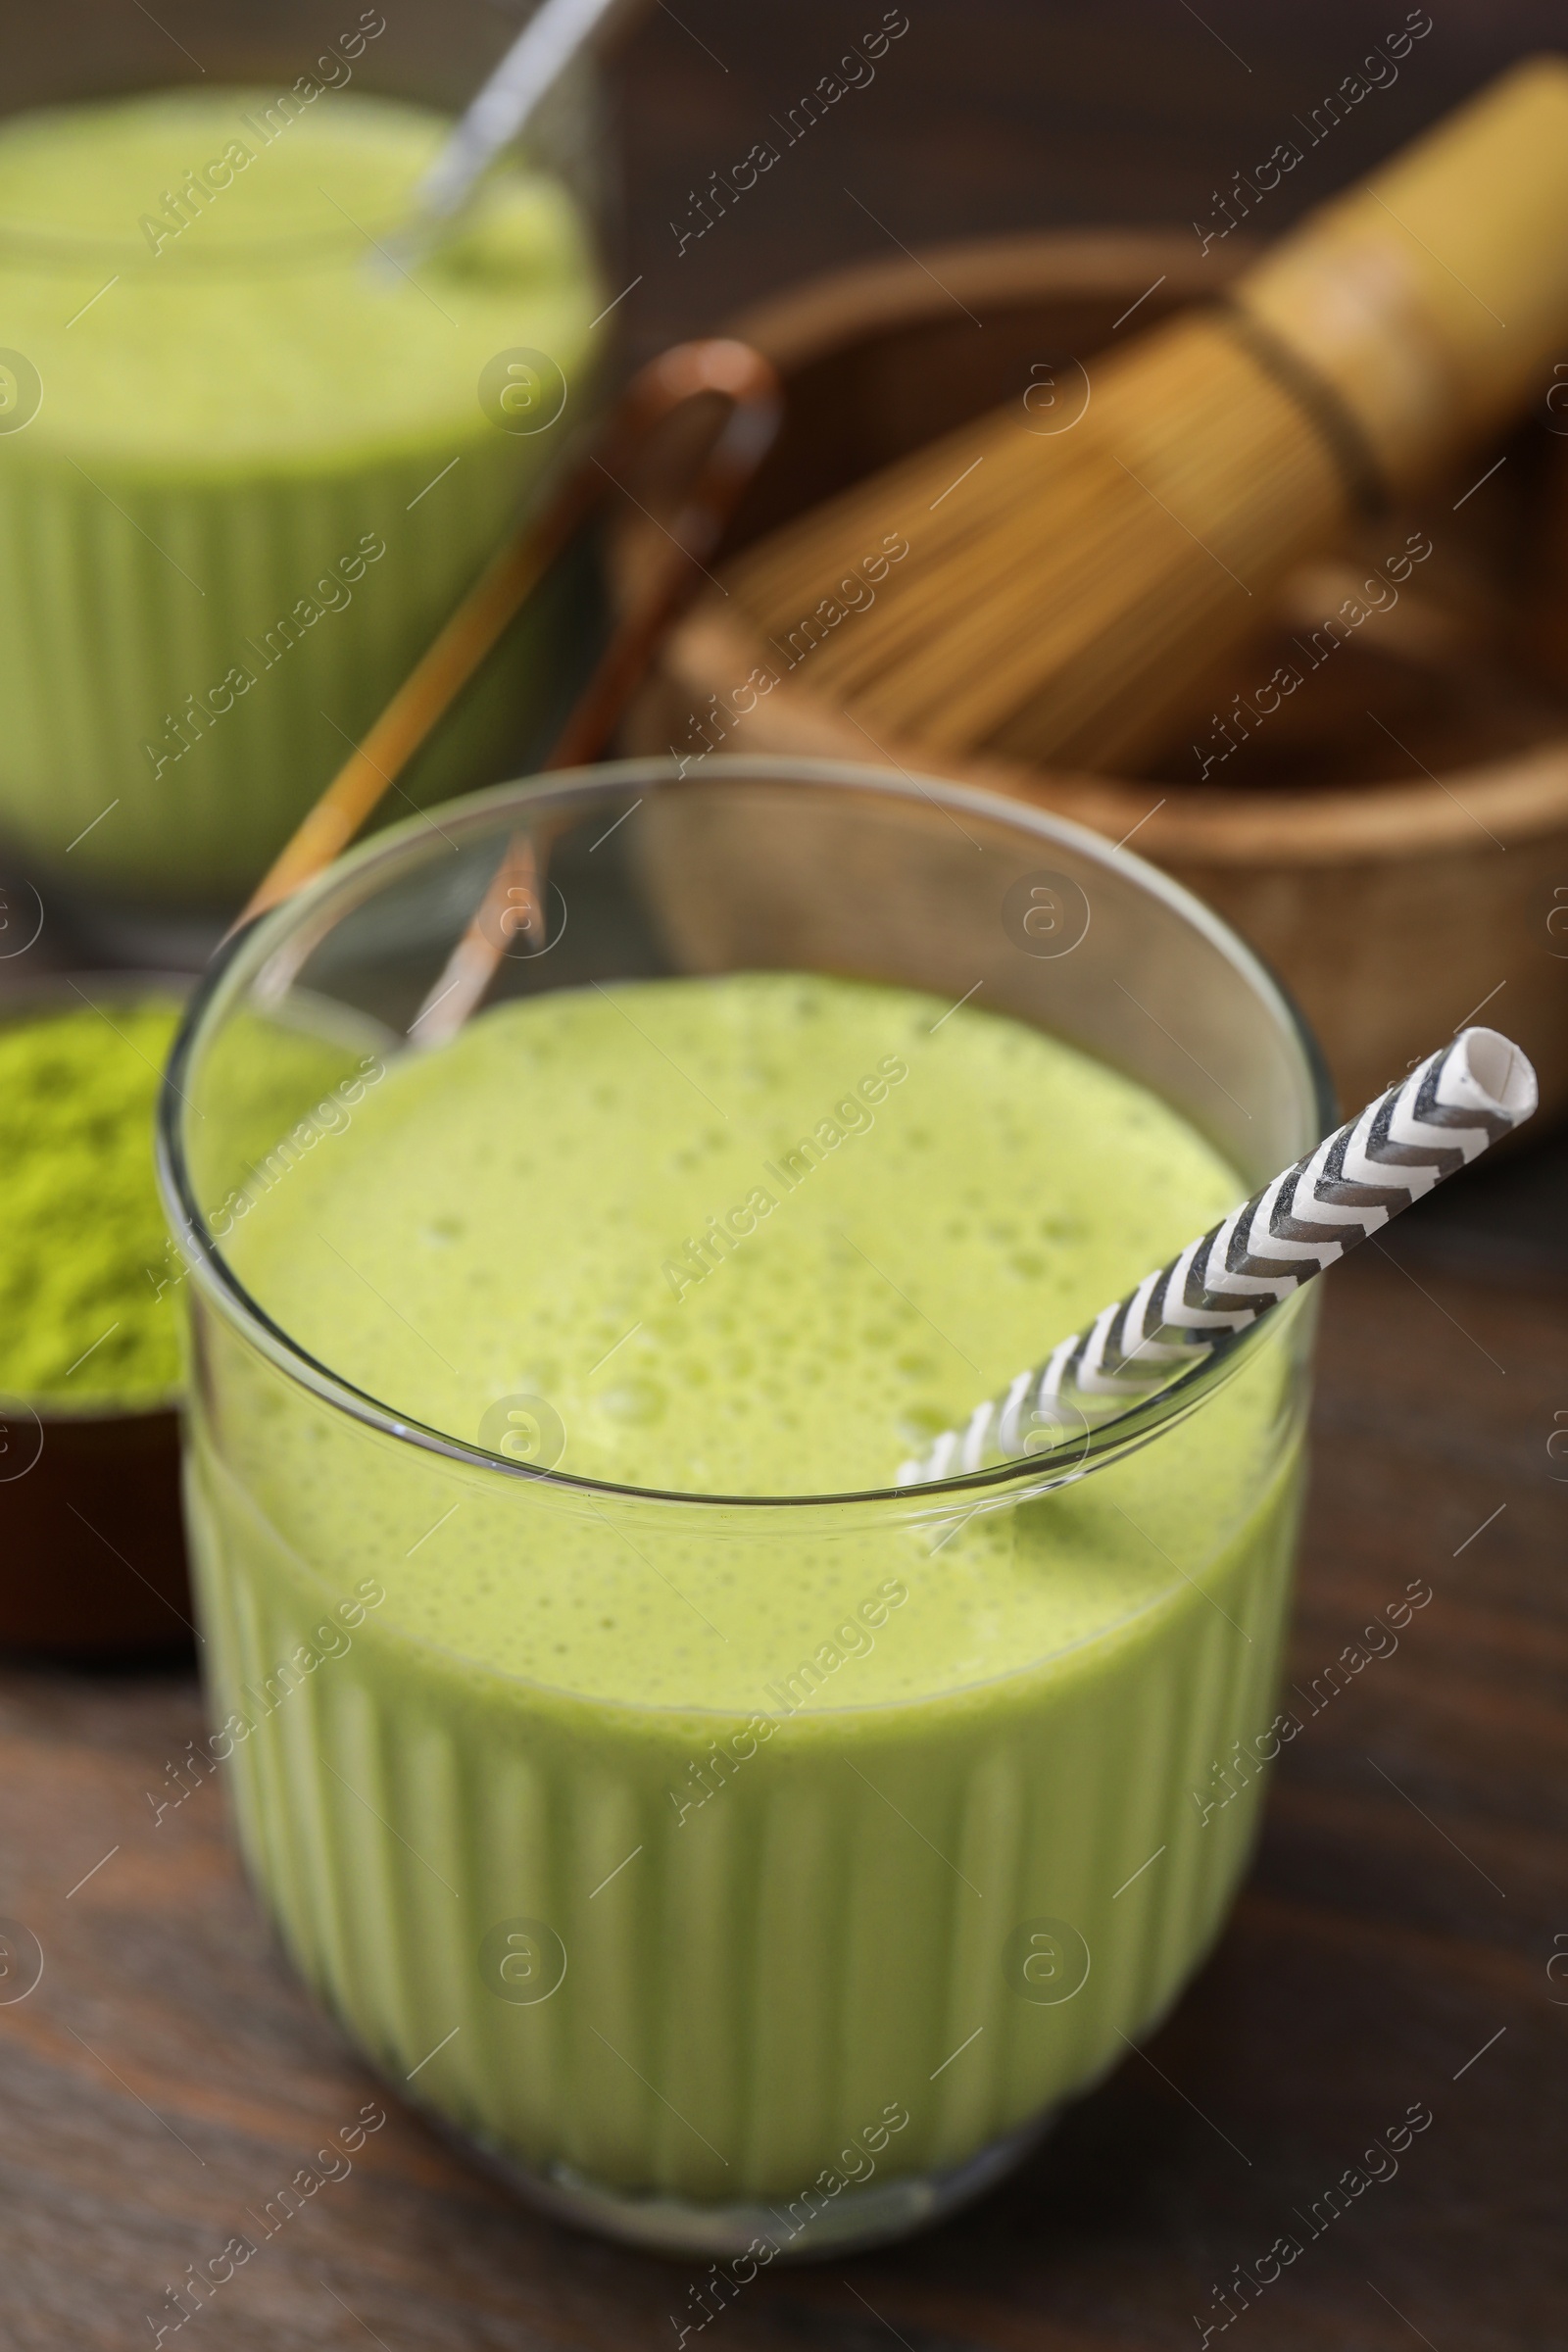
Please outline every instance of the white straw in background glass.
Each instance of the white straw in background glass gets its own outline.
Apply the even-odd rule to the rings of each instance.
[[[517,139],[565,68],[591,41],[622,0],[544,0],[462,116],[415,191],[412,219],[387,240],[386,253],[395,268],[404,269],[434,246],[466,208],[486,172],[506,148]]]

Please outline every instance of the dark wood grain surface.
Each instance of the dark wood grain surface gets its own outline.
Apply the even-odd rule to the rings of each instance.
[[[1304,2252],[1221,2337],[1267,2352],[1561,2352],[1568,2343],[1568,1150],[1550,1139],[1452,1188],[1331,1278],[1291,1677],[1306,1688],[1416,1578],[1434,1597],[1284,1751],[1254,1870],[1219,1950],[1157,2039],[1074,2109],[1017,2178],[972,2213],[898,2250],[758,2279],[695,2343],[920,2352],[1105,2352],[1196,2344],[1225,2281],[1290,2231]],[[220,1774],[157,1820],[153,1805],[203,1719],[193,1677],[68,1676],[16,1668],[0,1673],[0,1911],[38,1938],[45,1971],[29,1997],[0,2007],[0,2344],[30,2352],[149,2344],[187,2265],[203,2265],[380,2089],[314,2010],[277,1955],[233,1857]],[[1372,11],[1162,5],[909,4],[910,27],[872,87],[849,96],[749,207],[680,253],[668,226],[710,168],[724,168],[882,12],[824,1],[746,11],[685,0],[656,11],[620,69],[628,125],[630,341],[649,347],[788,278],[903,242],[1067,220],[1190,220],[1285,118],[1339,81],[1374,30]],[[698,2266],[665,2265],[564,2232],[530,2216],[388,2097],[386,2124],[187,2327],[222,2348],[384,2346],[388,2352],[671,2345]],[[1444,8],[1398,87],[1368,100],[1298,197],[1321,195],[1555,25],[1547,8]],[[1299,2217],[1415,2102],[1434,2117],[1383,2182],[1313,2237]]]

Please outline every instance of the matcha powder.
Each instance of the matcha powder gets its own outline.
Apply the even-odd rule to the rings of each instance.
[[[177,1385],[180,1375],[178,1323],[153,1165],[154,1106],[161,1073],[179,1016],[173,1002],[150,997],[142,1002],[0,1022],[0,1393],[61,1407],[155,1401]]]

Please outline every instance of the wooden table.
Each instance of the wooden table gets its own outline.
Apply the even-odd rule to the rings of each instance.
[[[1331,1278],[1292,1677],[1307,1687],[1413,1579],[1433,1592],[1391,1654],[1369,1662],[1284,1753],[1256,1866],[1218,1952],[1155,2041],[1072,2111],[1022,2173],[975,2211],[903,2249],[761,2278],[706,2333],[734,2352],[869,2351],[1105,2352],[1197,2343],[1226,2281],[1291,2232],[1304,2251],[1234,2325],[1259,2352],[1550,2352],[1568,2345],[1562,2103],[1568,2083],[1568,1603],[1563,1575],[1568,1465],[1568,1149],[1558,1140],[1460,1183]],[[39,1938],[45,1973],[30,1996],[0,2008],[0,2341],[27,2352],[149,2345],[186,2265],[203,2265],[378,2091],[281,1964],[235,1864],[217,1775],[157,1822],[151,1798],[203,1724],[193,1679],[91,1677],[0,1673],[0,1909]],[[644,29],[622,74],[633,104],[630,341],[649,347],[787,277],[903,241],[1067,219],[1189,219],[1275,121],[1337,83],[1367,38],[1360,13],[1336,5],[1260,32],[1241,8],[919,4],[880,73],[790,156],[791,177],[681,254],[666,224],[710,168],[724,168],[881,13],[808,4],[735,24],[715,0],[683,0]],[[321,2188],[190,2326],[226,2351],[380,2343],[390,2352],[670,2345],[700,2265],[663,2265],[542,2224],[396,2108],[340,2180]],[[1545,10],[1446,11],[1399,87],[1367,103],[1303,197],[1320,195],[1550,26]],[[1300,2218],[1413,2103],[1434,2117],[1398,2166],[1314,2237]]]

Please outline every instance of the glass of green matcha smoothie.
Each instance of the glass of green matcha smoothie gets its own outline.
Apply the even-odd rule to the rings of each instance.
[[[8,92],[0,139],[0,622],[10,655],[0,684],[0,843],[44,889],[84,903],[112,953],[135,917],[192,924],[241,901],[593,414],[612,319],[597,232],[597,155],[581,87],[564,82],[533,148],[498,172],[449,242],[405,267],[386,252],[458,104],[504,46],[508,27],[492,9],[482,42],[458,7],[444,70],[411,47],[407,23],[355,3],[326,39],[215,16],[200,28],[202,72],[149,17],[141,40],[99,25],[74,86],[37,77]],[[395,808],[510,773],[554,711],[585,591],[578,578],[538,604],[392,801]],[[97,72],[110,94],[80,94]]]
[[[822,764],[710,760],[685,773],[641,761],[495,789],[381,836],[232,944],[187,1016],[163,1098],[165,1200],[190,1267],[194,1389],[186,1488],[216,1730],[249,1868],[298,1966],[385,2078],[568,2218],[709,2259],[719,2303],[773,2260],[901,2233],[980,2190],[1167,2011],[1219,1932],[1255,1835],[1300,1485],[1310,1295],[1259,1325],[1234,1355],[1120,1423],[1002,1470],[901,1492],[899,1465],[1317,1138],[1331,1108],[1299,1023],[1247,947],[1172,881],[1067,822],[962,788]],[[500,956],[486,1006],[443,1036],[449,959],[498,873],[531,873],[526,906],[481,915]]]

